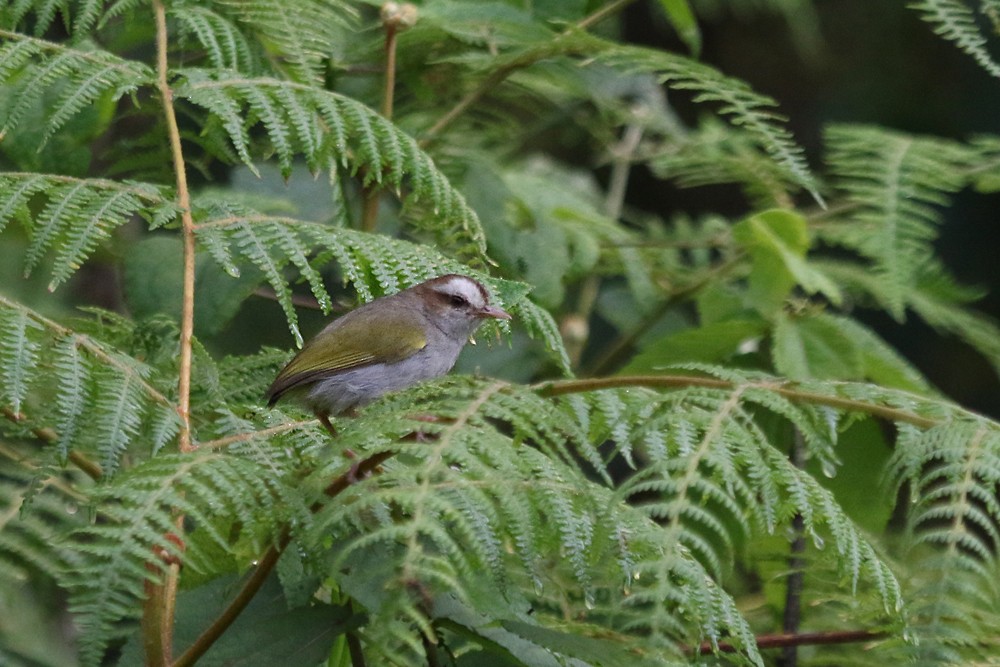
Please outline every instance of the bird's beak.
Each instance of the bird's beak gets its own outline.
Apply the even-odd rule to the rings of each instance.
[[[486,305],[479,312],[479,316],[483,318],[489,318],[507,320],[513,319],[511,315],[502,309],[496,306]]]

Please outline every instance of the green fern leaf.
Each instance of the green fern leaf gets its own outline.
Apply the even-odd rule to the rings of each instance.
[[[747,132],[781,169],[789,180],[808,191],[822,205],[823,201],[800,148],[795,143],[789,131],[782,124],[785,118],[770,110],[777,105],[773,99],[753,91],[746,83],[724,75],[711,67],[679,55],[651,49],[605,44],[597,56],[598,61],[614,67],[634,72],[649,72],[658,75],[663,82],[675,89],[694,91],[696,103],[710,102],[719,104],[719,113],[733,124]]]
[[[64,82],[65,91],[49,109],[46,131],[42,138],[43,144],[71,118],[106,94],[114,101],[154,80],[153,71],[142,63],[126,60],[104,51],[84,51],[14,33],[0,32],[8,40],[0,49],[0,84],[14,83],[15,89],[14,102],[0,121],[4,133],[14,130],[26,114],[37,106],[43,95],[57,82]]]
[[[964,185],[963,167],[969,163],[970,151],[956,142],[909,136],[872,127],[842,125],[827,128],[828,158],[832,170],[839,178],[838,184],[859,210],[850,215],[858,226],[857,249],[875,261],[882,287],[880,291],[896,319],[902,319],[908,290],[913,283],[919,268],[928,259],[940,216],[936,208],[948,202],[948,195]]]
[[[365,183],[390,184],[406,200],[427,201],[432,205],[436,228],[450,234],[461,235],[466,242],[456,248],[459,253],[482,259],[485,255],[485,238],[479,219],[463,198],[414,140],[372,110],[351,99],[332,92],[272,79],[246,79],[229,73],[213,74],[196,70],[185,70],[177,93],[219,118],[240,158],[253,170],[250,154],[249,129],[261,122],[286,174],[295,155],[302,154],[308,164],[326,166],[337,162],[348,165],[354,174],[363,170]]]
[[[24,261],[26,275],[36,268],[47,252],[55,249],[55,260],[49,287],[52,291],[69,278],[111,232],[139,214],[161,221],[176,214],[176,209],[172,203],[166,201],[159,187],[141,183],[72,178],[52,175],[8,173],[0,175],[0,232],[9,219],[16,217],[24,223],[31,237]],[[44,207],[34,216],[25,215],[28,204],[43,197],[46,201]]]
[[[934,32],[946,39],[955,43],[957,47],[972,57],[976,62],[992,76],[1000,78],[1000,65],[986,49],[987,39],[981,32],[972,9],[962,0],[921,0],[909,6],[918,11],[923,19],[934,26]]]
[[[177,20],[181,41],[190,33],[204,49],[211,67],[222,70],[230,70],[253,73],[260,71],[260,57],[247,38],[232,21],[208,7],[190,6],[175,6],[168,9],[168,15]]]
[[[227,551],[232,548],[231,537],[221,531],[227,525],[253,526],[262,531],[257,537],[270,539],[265,528],[288,517],[290,509],[303,510],[302,504],[263,469],[252,462],[214,452],[198,452],[190,456],[161,456],[138,466],[95,490],[91,500],[103,513],[103,522],[76,530],[69,543],[83,561],[70,576],[71,604],[81,631],[81,652],[83,664],[98,665],[106,645],[130,631],[124,622],[136,619],[145,580],[158,581],[167,567],[157,553],[170,554],[195,570],[208,566],[201,544]],[[199,539],[186,540],[187,548],[183,553],[170,536],[176,535],[175,511],[183,512],[196,525]]]
[[[219,4],[236,15],[239,21],[248,25],[259,35],[262,42],[267,45],[287,63],[293,79],[305,83],[318,84],[323,82],[324,68],[334,44],[340,39],[345,28],[351,28],[357,11],[354,7],[341,0],[310,0],[298,3],[292,12],[281,0],[254,0],[247,2],[225,0]]]
[[[2,394],[3,400],[11,406],[14,413],[19,413],[23,402],[27,395],[29,386],[34,379],[34,373],[39,362],[40,334],[43,329],[25,310],[13,309],[0,309],[0,364],[2,364],[3,382]]]

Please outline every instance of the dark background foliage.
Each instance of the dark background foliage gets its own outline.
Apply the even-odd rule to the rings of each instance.
[[[702,22],[702,59],[778,100],[797,140],[813,158],[821,149],[821,125],[832,122],[872,123],[904,131],[957,139],[1000,130],[1000,121],[994,112],[1000,102],[1000,89],[992,77],[951,43],[940,38],[903,2],[872,2],[868,0],[825,0],[786,14],[740,10],[735,6],[754,3],[719,3],[715,19]],[[882,312],[860,310],[858,314],[922,371],[932,383],[960,403],[995,417],[1000,416],[1000,383],[990,365],[978,353],[956,339],[939,335],[916,317],[899,324]],[[940,257],[961,282],[984,289],[978,309],[1000,320],[1000,271],[997,264],[1000,240],[997,230],[1000,193],[985,194],[962,191],[945,212],[937,246]],[[673,211],[721,211],[736,215],[747,207],[737,187],[718,186],[665,191],[663,181],[656,181],[638,167],[629,183],[628,202],[633,206],[660,212],[667,218]],[[623,12],[622,30],[625,41],[676,50],[685,48],[654,5],[648,2],[632,5]],[[680,114],[698,114],[697,107],[671,97]]]

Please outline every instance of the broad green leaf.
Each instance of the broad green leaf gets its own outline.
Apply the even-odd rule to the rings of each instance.
[[[638,374],[661,370],[665,367],[684,362],[721,363],[737,354],[741,345],[747,341],[761,337],[767,329],[767,323],[761,319],[737,319],[726,321],[722,321],[675,333],[659,339],[644,348],[621,372],[628,374]]]
[[[777,319],[774,330],[773,359],[776,370],[794,380],[819,379],[861,379],[864,374],[864,365],[861,351],[855,341],[845,336],[843,330],[833,321],[826,318],[807,316],[789,316],[781,314]]]
[[[700,30],[688,0],[659,0],[659,4],[680,37],[688,47],[693,55],[697,56],[700,52],[702,42]]]
[[[810,244],[806,221],[803,217],[791,211],[780,209],[772,209],[745,219],[733,227],[733,238],[748,251],[752,259],[752,270],[749,280],[751,305],[765,315],[772,315],[780,308],[796,284],[809,294],[821,293],[836,305],[842,301],[840,290],[828,277],[808,262],[805,257]]]
[[[310,605],[289,609],[276,576],[272,575],[233,624],[198,662],[199,667],[221,667],[235,665],[246,667],[270,667],[276,665],[318,665],[326,659],[336,638],[360,624],[360,618],[352,614],[348,606],[338,606],[316,602]],[[239,579],[234,576],[225,576],[191,590],[181,591],[177,601],[175,632],[175,644],[178,655],[222,612],[234,592],[239,589]],[[125,648],[120,665],[143,665],[140,644],[134,637]]]

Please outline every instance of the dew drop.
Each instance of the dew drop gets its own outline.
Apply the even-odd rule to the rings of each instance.
[[[837,473],[837,468],[836,464],[832,461],[828,459],[824,459],[821,464],[821,468],[823,473],[826,477],[831,479],[836,477]]]
[[[79,510],[78,504],[70,502],[66,504],[65,509],[66,513],[70,515],[75,515]]]
[[[536,595],[542,595],[544,591],[544,587],[543,583],[541,579],[537,577],[533,578],[533,583],[534,591]]]
[[[817,549],[823,549],[825,545],[825,541],[822,537],[815,533],[812,534],[813,543]]]
[[[585,591],[584,598],[584,603],[585,607],[589,610],[593,610],[595,605],[594,596],[592,591],[588,589]]]

